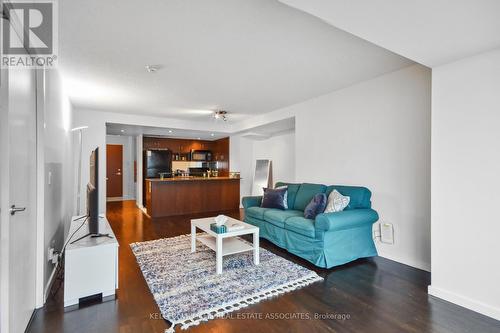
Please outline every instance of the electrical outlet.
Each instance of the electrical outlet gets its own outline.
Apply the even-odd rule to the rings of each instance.
[[[394,244],[394,232],[393,225],[390,223],[382,223],[384,222],[380,223],[380,241],[383,243],[390,244]]]
[[[60,254],[58,251],[54,251],[52,258],[52,264],[57,264],[59,262]]]
[[[48,261],[53,261],[54,253],[54,247],[53,249],[52,247],[48,249],[48,253],[47,258]]]

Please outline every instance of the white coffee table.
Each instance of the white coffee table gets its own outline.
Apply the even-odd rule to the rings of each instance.
[[[210,224],[215,222],[213,217],[209,218],[195,219],[191,220],[191,252],[196,252],[196,240],[201,242],[216,252],[216,274],[222,274],[222,260],[223,256],[249,251],[253,251],[253,260],[255,265],[259,265],[259,228],[241,221],[228,217],[226,224],[236,223],[244,225],[244,228],[236,231],[219,234],[210,229]],[[238,237],[239,236],[253,234],[253,244],[249,244]],[[196,235],[196,228],[198,228],[206,233],[202,235]]]

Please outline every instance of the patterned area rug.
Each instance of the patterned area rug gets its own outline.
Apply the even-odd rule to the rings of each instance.
[[[198,241],[196,253],[191,253],[190,234],[176,237],[130,244],[143,274],[164,318],[173,324],[165,332],[174,332],[174,327],[179,324],[184,329],[210,319],[221,317],[225,314],[236,310],[270,297],[296,289],[322,279],[314,272],[280,257],[264,249],[260,248],[260,266],[253,265],[253,251],[223,257],[223,273],[218,276],[215,272],[216,261],[215,252]]]

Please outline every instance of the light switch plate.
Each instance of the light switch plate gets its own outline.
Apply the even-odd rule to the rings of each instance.
[[[384,222],[380,223],[380,236],[381,234],[380,241],[383,243],[390,244],[394,244],[394,232],[393,225],[390,223],[382,223]]]

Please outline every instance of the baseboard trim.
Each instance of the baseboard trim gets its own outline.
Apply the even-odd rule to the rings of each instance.
[[[131,200],[135,200],[135,197],[125,196],[121,197],[107,197],[106,200],[108,202],[115,202]]]
[[[431,285],[428,285],[428,294],[463,307],[473,311],[479,313],[497,320],[500,320],[500,309],[478,301],[469,298]]]
[[[136,206],[145,214],[149,217],[149,214],[147,213],[147,209],[142,205],[136,203]]]
[[[429,272],[431,272],[431,265],[428,263],[420,262],[412,260],[407,260],[403,258],[396,257],[384,254],[379,252],[379,256],[399,263],[419,269]]]
[[[45,304],[48,297],[48,295],[51,289],[52,285],[54,281],[55,274],[59,266],[59,261],[54,267],[52,271],[46,286],[44,292],[43,304]]]

